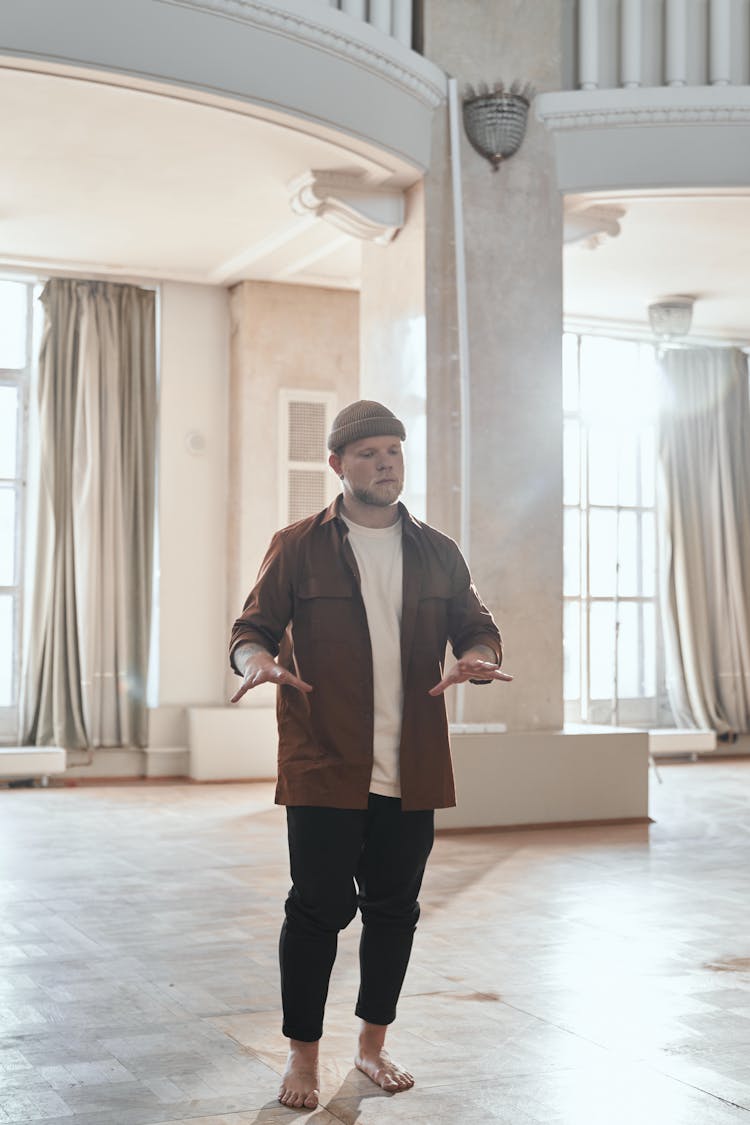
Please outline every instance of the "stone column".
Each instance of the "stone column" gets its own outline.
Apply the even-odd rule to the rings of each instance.
[[[513,730],[556,729],[562,725],[562,479],[561,334],[562,330],[561,203],[555,184],[552,141],[531,114],[522,148],[496,173],[472,148],[461,130],[471,386],[471,456],[470,563],[479,590],[496,615],[506,642],[506,667],[517,676],[513,686],[466,690],[466,721],[503,721]],[[459,402],[451,176],[447,109],[436,112],[431,169],[425,179],[427,312],[427,515],[429,520],[458,538],[460,522]],[[451,0],[424,0],[424,53],[458,81],[460,92],[467,83],[521,80],[541,91],[561,88],[561,0],[471,2],[458,4]]]

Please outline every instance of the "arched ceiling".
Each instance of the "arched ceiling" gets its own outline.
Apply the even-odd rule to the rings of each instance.
[[[358,286],[361,243],[317,219],[291,212],[287,184],[309,168],[358,172],[371,183],[407,185],[418,175],[396,158],[328,130],[318,136],[287,123],[254,115],[249,105],[206,104],[183,93],[137,89],[97,76],[40,72],[15,66],[0,67],[0,146],[3,168],[0,180],[0,268],[26,267],[33,270],[180,280],[224,285],[248,278],[339,287]]]
[[[679,191],[568,196],[565,200],[566,224],[568,232],[583,209],[593,207],[619,211],[620,233],[614,237],[605,236],[594,250],[582,242],[566,244],[564,252],[564,309],[567,318],[618,323],[630,331],[648,329],[647,305],[670,295],[695,296],[691,336],[750,341],[750,301],[748,289],[748,262],[750,258],[750,187],[742,189]]]
[[[245,278],[356,289],[359,283],[361,243],[319,220],[292,213],[287,185],[305,170],[326,168],[358,172],[375,184],[409,185],[418,174],[393,156],[326,129],[316,133],[278,115],[261,117],[247,104],[190,100],[185,90],[136,89],[104,74],[43,71],[16,63],[0,68],[0,144],[3,155],[0,183],[0,269],[27,268],[31,271],[179,280],[224,286]],[[750,340],[750,302],[747,298],[747,263],[750,258],[750,190],[599,193],[565,198],[566,214],[593,205],[621,210],[619,236],[605,237],[595,251],[573,243],[564,250],[565,316],[645,330],[648,303],[676,293],[696,296],[692,335]]]

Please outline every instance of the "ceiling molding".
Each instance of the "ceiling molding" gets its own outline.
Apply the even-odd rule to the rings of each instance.
[[[365,241],[371,241],[382,245],[391,242],[405,223],[405,192],[400,189],[375,185],[362,176],[331,170],[308,170],[289,184],[290,202],[293,210],[298,214],[313,214],[331,224],[346,234]]]
[[[284,278],[279,284],[299,286],[309,286],[353,292],[358,292],[361,287],[360,279],[343,278],[339,276],[307,271],[303,274],[293,275]]]
[[[294,241],[314,224],[315,218],[312,214],[301,217],[270,236],[247,247],[212,270],[209,276],[211,283],[224,283],[238,278],[252,264],[268,256],[284,246]]]
[[[0,271],[4,274],[19,274],[43,280],[49,277],[66,277],[90,280],[109,280],[116,278],[122,282],[154,287],[164,281],[203,285],[211,284],[210,279],[202,272],[146,266],[142,267],[70,259],[3,254],[0,258]]]
[[[612,89],[589,91],[567,91],[537,95],[534,104],[536,116],[548,130],[555,131],[623,126],[649,126],[721,124],[746,125],[750,123],[750,87],[685,86],[681,87],[643,87],[635,89]]]
[[[288,38],[316,45],[346,58],[403,88],[429,108],[434,109],[446,100],[446,80],[435,65],[364,22],[356,20],[336,10],[321,7],[314,18],[300,10],[281,6],[268,0],[157,0],[158,3],[201,10],[260,28],[279,32]],[[392,44],[391,54],[363,40],[370,37],[369,33]],[[330,26],[323,19],[329,19],[340,26]],[[405,61],[410,54],[414,60]],[[424,72],[429,69],[431,77]]]
[[[651,330],[647,321],[640,321],[565,314],[562,331],[576,333],[629,339],[657,345],[661,342]],[[741,330],[728,329],[720,333],[708,334],[699,332],[691,335],[684,346],[732,346],[747,350],[750,340]]]
[[[352,244],[350,236],[342,234],[337,237],[332,238],[329,242],[312,250],[301,257],[292,261],[272,275],[271,281],[286,281],[292,276],[305,274],[309,266]]]
[[[593,203],[611,205],[624,205],[646,201],[649,205],[660,204],[671,206],[675,203],[685,202],[689,203],[739,200],[746,201],[750,196],[750,185],[744,187],[712,188],[666,188],[642,189],[602,190],[587,192],[568,192],[565,196],[565,205],[581,206]]]

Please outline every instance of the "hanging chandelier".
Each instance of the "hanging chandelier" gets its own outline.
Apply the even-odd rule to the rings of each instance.
[[[534,95],[532,86],[515,81],[507,90],[502,82],[495,84],[492,90],[485,84],[480,84],[476,90],[470,85],[466,87],[463,100],[463,120],[468,139],[477,152],[491,163],[493,171],[497,171],[501,163],[516,153],[522,142],[526,130],[528,110]]]

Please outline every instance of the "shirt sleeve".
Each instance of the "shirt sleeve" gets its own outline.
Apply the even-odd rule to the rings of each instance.
[[[261,645],[275,658],[278,654],[281,640],[292,617],[293,603],[293,591],[289,560],[282,533],[277,532],[271,541],[254,586],[246,600],[242,612],[232,627],[229,652],[232,671],[240,674],[234,662],[234,654],[239,646],[250,643]]]
[[[454,655],[459,658],[466,652],[479,645],[484,645],[494,652],[498,666],[502,663],[503,651],[501,635],[492,615],[482,600],[473,582],[467,565],[457,548],[453,572],[453,584],[454,592],[449,600],[448,615],[448,633]],[[471,681],[483,684],[490,681]]]

